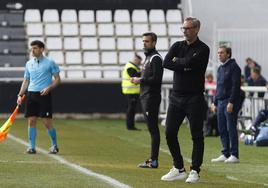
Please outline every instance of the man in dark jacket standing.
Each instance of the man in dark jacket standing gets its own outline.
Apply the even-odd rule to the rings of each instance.
[[[136,77],[132,78],[132,82],[136,84],[140,84],[141,88],[140,98],[144,116],[151,136],[151,154],[150,158],[143,163],[138,165],[138,167],[145,168],[158,168],[158,160],[160,140],[160,134],[158,124],[158,120],[159,108],[161,100],[161,88],[163,72],[162,62],[162,58],[155,48],[157,40],[157,36],[154,32],[143,33],[143,41],[144,51],[146,58],[143,65],[141,72],[141,78]]]
[[[164,60],[164,68],[174,71],[173,82],[173,89],[170,95],[169,105],[167,114],[166,125],[166,135],[167,143],[173,159],[173,167],[167,175],[162,176],[161,180],[166,181],[181,180],[187,177],[178,141],[178,131],[185,117],[187,117],[189,121],[193,144],[191,171],[186,181],[188,183],[194,183],[198,182],[199,178],[200,167],[203,161],[204,145],[203,126],[206,110],[206,105],[203,92],[204,90],[205,74],[208,62],[209,54],[209,48],[206,44],[199,40],[198,35],[197,37],[200,27],[200,21],[195,18],[189,17],[184,20],[182,28],[181,28],[184,34],[185,40],[174,43],[167,54]]]
[[[240,84],[241,70],[234,59],[231,59],[231,48],[224,46],[218,48],[218,58],[221,63],[220,67],[218,68],[217,79],[217,83],[216,94],[214,102],[212,106],[212,111],[217,111],[218,121],[218,127],[222,145],[222,154],[217,158],[210,160],[213,162],[238,163],[239,161],[238,143],[237,122],[237,118],[239,109],[241,105],[241,95]]]

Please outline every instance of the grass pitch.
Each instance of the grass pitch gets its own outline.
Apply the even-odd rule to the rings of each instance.
[[[172,165],[172,160],[167,147],[164,134],[164,128],[160,126],[161,138],[161,146],[158,169],[143,169],[137,168],[137,164],[142,162],[149,157],[150,151],[150,141],[149,134],[144,123],[138,123],[137,126],[142,131],[126,131],[124,120],[68,120],[55,120],[55,126],[57,130],[60,151],[59,155],[68,161],[74,163],[91,170],[97,173],[106,175],[132,187],[142,188],[195,187],[202,188],[229,187],[242,188],[268,187],[268,147],[245,146],[244,144],[240,144],[240,158],[241,162],[238,164],[213,164],[209,161],[220,154],[221,147],[219,137],[210,137],[205,139],[205,147],[204,162],[202,167],[200,184],[187,184],[182,181],[166,182],[160,181],[161,176],[168,172]],[[0,143],[0,166],[1,188],[9,187],[16,188],[32,188],[36,187],[45,188],[63,188],[74,187],[79,188],[90,187],[94,188],[99,187],[112,187],[108,184],[93,177],[88,176],[72,169],[45,155],[39,153],[35,155],[24,154],[26,147],[10,139]],[[183,155],[186,160],[191,157],[192,143],[188,127],[183,125],[180,130],[179,138]],[[17,119],[11,130],[11,134],[26,141],[27,141],[27,124],[25,119],[21,120]],[[37,136],[37,146],[47,150],[50,145],[49,138],[45,129],[39,120]],[[185,161],[185,167],[189,173],[189,162]],[[6,120],[0,120],[1,124]]]

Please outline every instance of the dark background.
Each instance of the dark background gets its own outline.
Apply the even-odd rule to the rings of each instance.
[[[53,92],[53,111],[56,113],[120,113],[125,111],[125,100],[124,96],[121,92],[121,85],[118,83],[61,83]],[[21,86],[21,82],[12,82],[8,83],[0,82],[0,113],[9,113],[13,110],[16,105],[17,95]]]
[[[5,9],[7,3],[13,3],[18,2],[23,4],[23,9],[39,9],[41,10],[49,8],[52,9],[56,9],[60,10],[65,9],[89,9],[93,10],[102,9],[112,9],[110,10],[119,9],[127,9],[131,10],[136,9],[147,9],[147,10],[155,8],[164,9],[164,10],[170,8],[177,8],[177,4],[181,1],[179,0],[16,0],[1,0],[0,5],[1,9]]]

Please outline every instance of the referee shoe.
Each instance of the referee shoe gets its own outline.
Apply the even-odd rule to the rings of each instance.
[[[51,146],[49,150],[49,154],[57,154],[59,152],[59,148],[55,145]]]
[[[26,151],[27,154],[36,154],[36,150],[32,148],[28,148]]]

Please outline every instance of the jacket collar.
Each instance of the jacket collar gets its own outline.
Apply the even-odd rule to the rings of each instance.
[[[189,45],[188,44],[186,40],[185,39],[184,44],[190,47],[191,46],[192,47],[196,46],[200,41],[198,36],[197,38],[194,42]]]
[[[236,61],[234,60],[236,59],[230,59],[232,58],[229,59],[224,63],[221,64],[221,66],[226,66]]]

